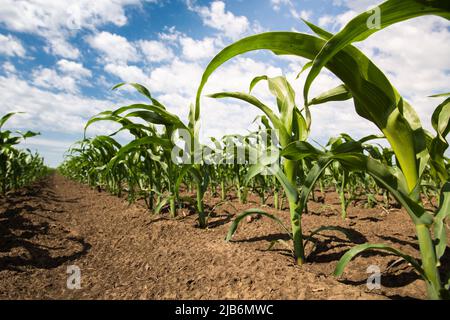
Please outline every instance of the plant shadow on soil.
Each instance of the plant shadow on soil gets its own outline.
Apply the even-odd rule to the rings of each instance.
[[[87,253],[91,246],[82,238],[72,234],[69,230],[63,229],[55,218],[50,217],[47,213],[60,214],[64,212],[55,208],[49,209],[46,205],[62,202],[72,202],[76,203],[78,199],[59,199],[52,191],[48,190],[48,183],[43,180],[21,190],[9,193],[5,198],[0,199],[0,271],[7,270],[22,272],[28,268],[49,269],[55,268],[69,261],[74,261]],[[71,254],[59,254],[62,252]]]

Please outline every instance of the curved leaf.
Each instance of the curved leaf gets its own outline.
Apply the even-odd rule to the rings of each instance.
[[[253,214],[259,214],[263,216],[265,216],[273,220],[279,224],[284,230],[284,231],[292,237],[290,232],[288,229],[280,219],[274,215],[268,213],[260,209],[249,209],[243,212],[242,214],[238,215],[232,223],[225,239],[228,243],[229,242],[236,231],[240,222],[247,216]]]
[[[390,246],[383,244],[373,244],[368,243],[355,246],[346,252],[341,258],[337,264],[334,271],[334,275],[340,277],[343,273],[345,268],[350,261],[355,257],[363,252],[367,250],[377,250],[386,251],[402,258],[412,265],[419,273],[423,277],[425,278],[424,272],[422,268],[418,262],[412,257]]]
[[[376,7],[374,10],[369,10],[360,14],[354,18],[338,33],[331,38],[315,58],[314,63],[307,77],[304,88],[304,99],[308,102],[308,93],[312,83],[322,69],[339,51],[355,41],[361,41],[367,38],[374,33],[383,29],[393,24],[413,18],[425,15],[435,15],[450,19],[450,2],[439,0],[389,0]],[[377,14],[380,18],[379,25],[374,25],[369,22]]]
[[[323,93],[311,100],[308,105],[310,106],[312,105],[316,105],[321,104],[332,101],[343,101],[348,100],[352,98],[352,94],[344,84],[342,84],[334,88]]]

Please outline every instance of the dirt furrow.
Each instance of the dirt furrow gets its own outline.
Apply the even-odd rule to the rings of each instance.
[[[386,215],[379,209],[350,208],[349,220],[343,221],[330,209],[314,203],[310,207],[310,214],[305,216],[304,224],[307,231],[324,224],[347,227],[355,233],[355,239],[349,240],[332,232],[320,238],[318,245],[310,257],[313,263],[300,267],[294,265],[288,249],[279,244],[271,251],[265,250],[272,239],[287,239],[275,224],[265,218],[241,225],[232,243],[225,243],[223,239],[236,210],[228,206],[222,206],[210,220],[210,229],[202,230],[195,227],[195,216],[191,215],[171,221],[165,216],[152,216],[141,204],[129,205],[127,201],[73,182],[56,174],[30,188],[12,193],[5,199],[0,199],[0,299],[225,299],[380,299],[388,297],[406,297],[425,298],[425,290],[423,284],[406,264],[387,270],[388,263],[397,260],[393,256],[374,254],[358,258],[350,266],[345,278],[339,281],[330,275],[338,259],[352,244],[364,241],[380,241],[378,234],[388,234],[383,241],[394,243],[407,251],[415,252],[414,232],[405,221],[404,212],[397,210]],[[372,264],[379,265],[384,274],[381,289],[370,292],[366,286],[366,268]],[[68,289],[67,282],[72,266],[79,268],[81,275],[81,289]],[[242,205],[231,199],[237,210],[258,206],[250,201],[249,205]],[[220,200],[207,196],[207,207],[211,207]],[[278,212],[280,216],[287,221],[287,212]],[[332,207],[334,197],[329,195]]]

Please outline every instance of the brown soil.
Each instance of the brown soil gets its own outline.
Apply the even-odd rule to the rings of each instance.
[[[417,243],[412,225],[403,210],[365,209],[357,206],[349,208],[349,217],[344,221],[338,216],[339,204],[336,193],[325,193],[325,204],[311,202],[303,221],[305,234],[322,225],[336,225],[347,228],[352,234],[351,241],[338,233],[329,231],[320,236],[315,251],[310,244],[307,249],[310,262],[301,267],[295,265],[289,251],[282,243],[277,243],[271,251],[266,250],[272,240],[288,239],[279,226],[266,218],[242,223],[231,243],[225,243],[224,238],[235,214],[247,208],[258,207],[257,198],[250,195],[249,204],[241,205],[235,199],[215,208],[207,230],[196,229],[196,217],[185,209],[179,209],[180,218],[172,220],[164,216],[153,216],[140,204],[130,205],[124,200],[68,180],[58,175],[54,175],[31,187],[8,195],[7,199],[0,199],[0,298],[5,299],[284,299],[355,299],[426,298],[425,285],[407,264],[399,263],[387,268],[398,259],[393,256],[377,252],[367,253],[351,262],[340,280],[331,275],[338,259],[355,243],[372,242],[390,243],[417,257]],[[366,287],[368,265],[378,265],[382,272],[382,289],[370,291]],[[67,267],[77,265],[81,271],[81,290],[67,290]],[[210,211],[220,200],[207,195],[207,207]],[[277,213],[288,224],[288,211],[281,211]],[[274,213],[273,209],[266,207],[268,212]]]

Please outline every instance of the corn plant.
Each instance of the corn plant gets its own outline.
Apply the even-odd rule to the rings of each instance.
[[[254,79],[250,85],[250,92],[257,83],[261,81],[266,81],[270,91],[276,98],[277,102],[278,115],[267,106],[255,97],[250,94],[239,92],[224,92],[211,95],[214,98],[235,98],[246,102],[260,109],[270,121],[273,127],[276,131],[278,140],[281,146],[285,147],[292,142],[297,141],[303,141],[307,138],[309,129],[308,122],[296,106],[295,99],[295,93],[288,81],[283,77],[270,78],[266,76],[262,76]],[[301,222],[295,213],[297,208],[297,190],[294,186],[296,182],[297,174],[298,161],[286,160],[283,165],[283,170],[273,170],[272,172],[277,178],[283,186],[288,198],[291,215],[291,220],[292,236],[294,240],[294,250],[299,263],[303,262],[304,258]],[[278,158],[272,159],[265,157],[271,161],[268,162],[263,159],[258,163],[252,167],[246,177],[247,181],[259,174],[265,169],[267,164],[272,165]],[[243,217],[252,213],[251,210],[240,215],[235,221],[241,221]],[[233,231],[226,236],[228,240],[232,237]],[[275,220],[271,215],[265,213],[263,214]],[[237,229],[233,225],[232,230]]]

